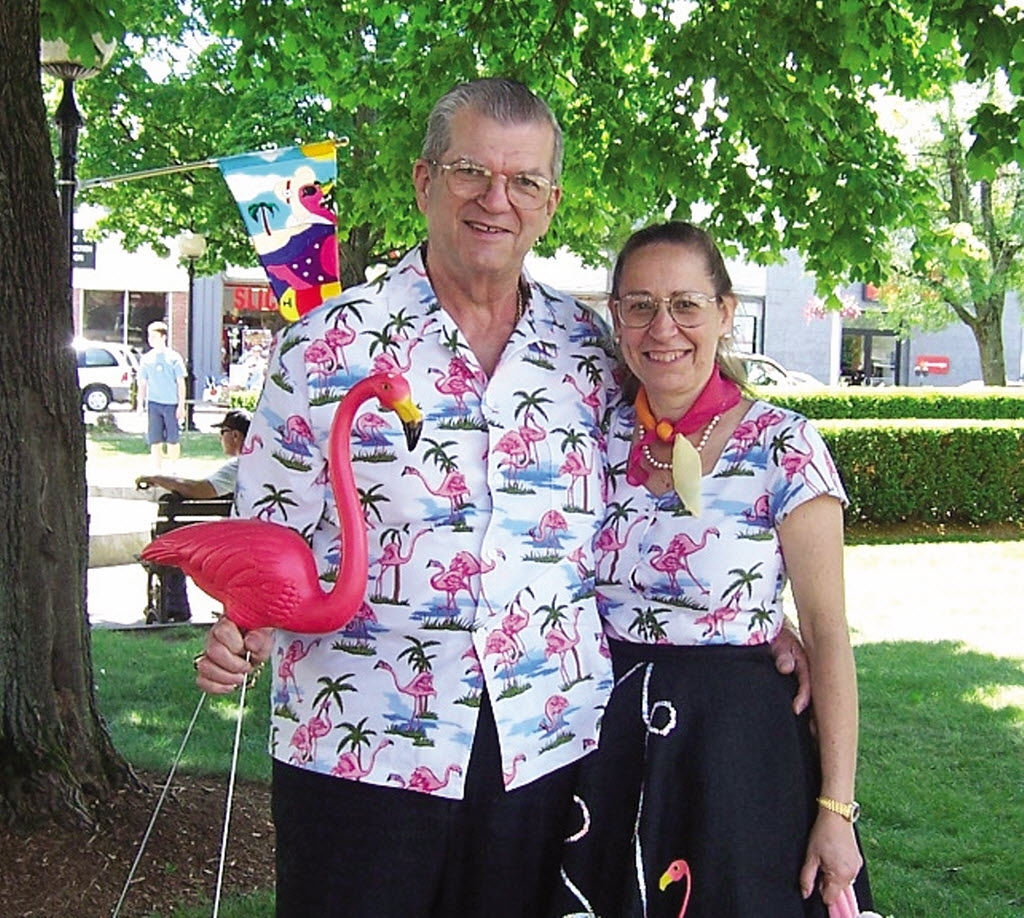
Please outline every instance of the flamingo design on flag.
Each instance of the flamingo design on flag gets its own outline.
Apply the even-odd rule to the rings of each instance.
[[[341,291],[337,234],[337,218],[334,210],[333,191],[337,176],[336,144],[329,140],[311,144],[222,158],[218,165],[237,203],[247,231],[284,317],[291,322]]]

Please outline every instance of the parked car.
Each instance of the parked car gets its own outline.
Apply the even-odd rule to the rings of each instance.
[[[741,354],[741,359],[747,370],[748,382],[754,386],[811,387],[825,387],[823,383],[810,374],[786,369],[775,360],[765,355],[757,354]]]
[[[93,411],[105,411],[112,401],[126,402],[130,400],[139,365],[138,356],[132,348],[118,343],[76,339],[73,345],[76,353],[78,379],[84,407]]]

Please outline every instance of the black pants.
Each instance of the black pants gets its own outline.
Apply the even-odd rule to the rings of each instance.
[[[530,918],[543,914],[556,885],[565,824],[579,767],[569,765],[542,779],[509,793],[505,791],[491,705],[484,696],[467,776],[465,800],[455,801],[403,789],[366,784],[309,772],[275,761],[273,773],[273,813],[277,836],[277,917],[282,918]]]

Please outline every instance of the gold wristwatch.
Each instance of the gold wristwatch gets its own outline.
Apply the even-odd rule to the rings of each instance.
[[[839,815],[851,824],[856,823],[859,818],[861,809],[859,804],[855,801],[848,803],[843,803],[828,797],[818,796],[816,801],[821,807]]]

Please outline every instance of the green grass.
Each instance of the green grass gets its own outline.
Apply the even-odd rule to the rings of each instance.
[[[92,631],[93,670],[98,703],[116,748],[137,770],[166,775],[185,738],[186,731],[202,695],[195,685],[192,658],[202,650],[205,628],[176,628],[145,631],[96,629]],[[178,771],[227,778],[238,715],[238,694],[206,697],[178,764]],[[237,770],[239,779],[270,782],[270,759],[267,753],[267,720],[269,708],[269,673],[263,673],[255,687],[247,691]],[[272,888],[259,893],[222,900],[219,914],[224,918],[273,918],[274,897]],[[169,918],[199,918],[210,913],[208,908],[174,908]]]
[[[192,658],[202,651],[205,629],[199,627],[120,631],[96,628],[92,633],[94,679],[99,703],[115,746],[136,769],[166,773],[178,750],[194,710],[202,696],[196,687]],[[238,709],[237,695],[207,697],[179,763],[179,769],[192,773],[225,774],[229,764]],[[244,779],[270,781],[270,762],[267,752],[267,719],[269,715],[269,673],[264,673],[252,690],[247,691],[237,775]]]
[[[877,901],[884,913],[901,918],[1019,918],[1024,912],[1024,859],[1020,856],[1024,825],[1024,665],[1021,660],[979,653],[952,642],[903,642],[862,645],[857,648],[861,706],[861,749],[857,793],[864,809],[860,829]]]
[[[1024,861],[1019,854],[1024,828],[1024,659],[983,653],[949,641],[864,643],[856,647],[861,699],[861,750],[857,793],[864,810],[860,828],[879,910],[895,918],[1019,918],[1024,911]],[[93,650],[98,699],[116,746],[135,767],[165,773],[177,750],[197,701],[190,658],[202,647],[202,628],[153,631],[93,631]],[[226,774],[238,701],[232,696],[207,700],[179,767],[190,772]],[[266,745],[267,677],[248,696],[238,775],[258,780],[270,779]],[[257,918],[273,914],[272,891],[263,896],[224,903],[224,917]],[[203,910],[179,910],[174,918],[204,915]]]

